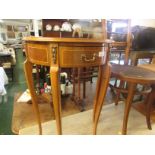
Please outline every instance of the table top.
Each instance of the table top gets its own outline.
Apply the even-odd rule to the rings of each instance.
[[[77,42],[81,43],[79,42],[94,43],[102,43],[106,42],[102,39],[96,39],[82,38],[58,38],[54,37],[56,38],[48,37],[25,37],[24,36],[23,41],[29,41],[33,42],[31,41],[38,42],[68,42],[79,43]]]
[[[106,43],[110,44],[112,46],[119,47],[126,46],[127,43],[125,42],[116,42],[108,39],[104,40],[105,39],[88,38],[60,38],[52,37],[54,38],[50,37],[36,37],[33,36],[29,37],[25,37],[24,36],[23,41],[30,42],[53,42],[62,43],[60,42],[69,43],[104,43],[102,44]]]
[[[112,65],[112,76],[115,76],[119,78],[123,79],[127,81],[139,83],[139,82],[141,83],[150,82],[155,83],[155,72],[152,71],[141,67],[134,66],[118,65]]]

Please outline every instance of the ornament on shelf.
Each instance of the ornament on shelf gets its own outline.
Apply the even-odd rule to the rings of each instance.
[[[49,31],[53,30],[52,29],[52,26],[49,24],[46,25],[46,30]]]
[[[79,38],[83,37],[82,28],[80,24],[76,23],[75,23],[72,28],[73,30],[72,38],[73,36],[74,38],[77,33]]]
[[[61,31],[71,32],[72,30],[72,25],[68,22],[64,22],[62,25]]]

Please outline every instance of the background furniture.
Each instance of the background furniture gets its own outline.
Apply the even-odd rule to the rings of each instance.
[[[13,69],[16,64],[16,57],[15,52],[13,48],[8,48],[2,44],[0,42],[0,65],[5,69],[6,73],[7,74],[10,81],[13,81]]]
[[[147,109],[143,109],[145,110],[144,111],[148,110],[147,111],[146,115],[147,114],[148,115],[147,119],[148,117],[148,122],[150,122],[150,117],[151,111],[154,111],[153,105],[155,104],[155,84],[152,84],[151,88],[152,86],[152,92],[149,98],[148,102],[150,106],[149,105]],[[151,71],[155,73],[155,63],[151,64],[146,64],[140,65],[137,67],[140,67]],[[150,123],[150,127],[151,129],[151,125]]]
[[[99,75],[97,85],[96,93],[94,103],[94,113],[93,117],[94,123],[94,132],[96,129],[97,123],[99,118],[99,114],[105,97],[109,81],[110,75],[110,67],[107,62],[108,62],[109,47],[109,43],[105,43],[103,39],[93,39],[67,38],[56,38],[34,37],[28,37],[24,38],[26,50],[25,73],[29,90],[31,95],[32,99],[33,106],[36,114],[39,127],[39,133],[42,133],[41,123],[39,111],[37,103],[38,103],[33,82],[32,72],[32,68],[33,64],[39,65],[50,66],[50,71],[52,91],[53,103],[57,128],[57,133],[62,135],[61,118],[61,103],[60,90],[59,71],[60,67],[69,68],[74,67],[72,68],[90,67],[95,66],[99,66]]]
[[[0,64],[4,69],[9,78],[9,80],[10,78],[12,82],[13,80],[13,68],[12,61],[12,57],[10,53],[7,54],[3,53],[0,52]]]
[[[130,56],[131,61],[131,65],[135,66],[138,65],[138,60],[141,59],[149,59],[149,63],[151,63],[153,58],[155,54],[155,50],[147,50],[145,51],[131,51]]]
[[[114,65],[112,65],[112,77],[116,77],[115,78],[120,80],[121,82],[121,83],[118,88],[116,85],[114,88],[118,93],[122,92],[127,94],[127,98],[125,103],[124,116],[123,121],[122,134],[126,134],[127,132],[127,126],[128,118],[132,101],[133,101],[133,98],[136,93],[136,89],[137,85],[138,84],[150,86],[153,84],[155,84],[155,73],[151,71],[134,66],[115,65]],[[148,97],[148,94],[152,91],[150,90],[144,90],[138,94],[146,95],[146,109],[149,109],[151,104],[147,103],[149,95]],[[150,118],[149,110],[147,110],[147,114],[146,117],[148,128],[151,129]],[[124,87],[124,82],[127,82],[128,86],[127,84],[127,90],[125,90],[126,87]],[[121,94],[117,94],[119,98],[120,95]],[[120,99],[117,99],[117,103],[118,101]]]
[[[124,55],[123,61],[124,60],[123,64],[128,64],[129,59],[129,55],[132,41],[131,38],[132,40],[131,31],[131,20],[129,19],[123,19],[125,20],[119,19],[109,19],[111,20],[107,20],[107,39],[110,39],[116,42],[118,42],[122,44],[123,45],[118,47],[112,46],[111,51],[111,55],[116,54],[118,55],[119,63],[120,63],[121,58],[122,60],[122,55]],[[113,32],[113,25],[116,24],[122,24],[127,26],[125,27],[120,27],[115,30],[115,32]]]
[[[4,67],[0,67],[0,95],[2,95],[2,96],[6,94],[7,93],[5,87],[4,87],[7,83],[8,85],[8,78],[3,68]]]

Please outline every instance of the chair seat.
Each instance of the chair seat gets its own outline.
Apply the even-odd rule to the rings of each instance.
[[[141,84],[154,83],[155,81],[155,72],[147,70],[147,69],[142,68],[135,66],[116,65],[112,65],[112,76],[119,78],[123,80],[125,80],[129,82],[132,82]]]

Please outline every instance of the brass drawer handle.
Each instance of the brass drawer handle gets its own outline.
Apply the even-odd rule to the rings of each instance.
[[[98,54],[94,53],[92,58],[88,59],[90,58],[86,58],[88,57],[84,54],[81,55],[81,60],[84,62],[95,62],[97,57],[97,55]]]

